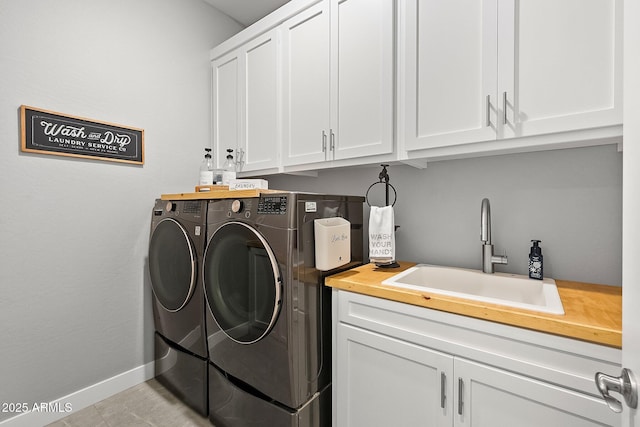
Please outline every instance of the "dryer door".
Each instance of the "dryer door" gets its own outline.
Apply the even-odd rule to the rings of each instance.
[[[204,262],[204,285],[206,298],[210,312],[221,330],[232,340],[242,344],[252,344],[264,337],[271,329],[277,318],[281,304],[281,278],[277,262],[273,252],[264,238],[256,229],[242,222],[231,221],[225,223],[214,232],[207,245]]]
[[[174,219],[168,218],[160,221],[152,233],[149,248],[149,265],[152,289],[157,299],[164,308],[171,312],[177,312],[185,306],[193,294],[197,277],[196,266],[197,262],[194,247],[185,229]]]

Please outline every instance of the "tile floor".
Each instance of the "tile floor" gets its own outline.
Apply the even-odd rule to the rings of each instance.
[[[201,416],[179,401],[172,393],[167,390],[154,379],[148,381],[135,386],[68,416],[47,426],[48,427],[147,427],[212,427],[207,418]]]

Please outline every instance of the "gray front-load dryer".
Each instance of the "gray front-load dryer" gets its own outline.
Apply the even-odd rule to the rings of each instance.
[[[156,200],[152,215],[151,231],[149,247],[149,268],[153,298],[153,308],[155,328],[155,375],[156,379],[183,401],[203,415],[208,415],[208,361],[208,350],[206,342],[205,321],[205,305],[200,272],[206,235],[207,200],[180,200],[176,201]]]
[[[328,426],[331,422],[331,328],[330,289],[323,286],[324,276],[361,264],[363,260],[363,197],[335,196],[283,192],[252,198],[211,201],[208,208],[207,241],[204,258],[203,279],[207,309],[206,313],[210,364],[209,369],[210,419],[216,427],[307,427]],[[325,272],[316,269],[314,263],[314,219],[341,216],[350,221],[351,261],[333,270]]]

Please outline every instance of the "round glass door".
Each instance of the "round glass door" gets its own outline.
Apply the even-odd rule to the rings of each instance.
[[[209,309],[219,327],[230,339],[243,344],[250,344],[259,340],[269,332],[276,320],[281,303],[281,279],[276,259],[264,238],[258,231],[244,223],[232,221],[221,226],[209,240],[205,254],[204,267],[204,287]]]
[[[178,311],[184,307],[193,293],[196,281],[196,257],[193,246],[184,228],[175,220],[169,218],[161,221],[154,230],[150,239],[149,252],[149,265],[152,289],[156,297],[162,306],[169,311],[174,312]]]

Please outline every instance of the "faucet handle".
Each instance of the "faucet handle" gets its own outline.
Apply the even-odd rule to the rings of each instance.
[[[503,253],[503,255],[493,255],[491,258],[491,262],[495,264],[508,264],[508,258],[506,254],[506,249]]]
[[[506,255],[495,255],[491,257],[491,262],[494,264],[509,264],[508,260]]]

